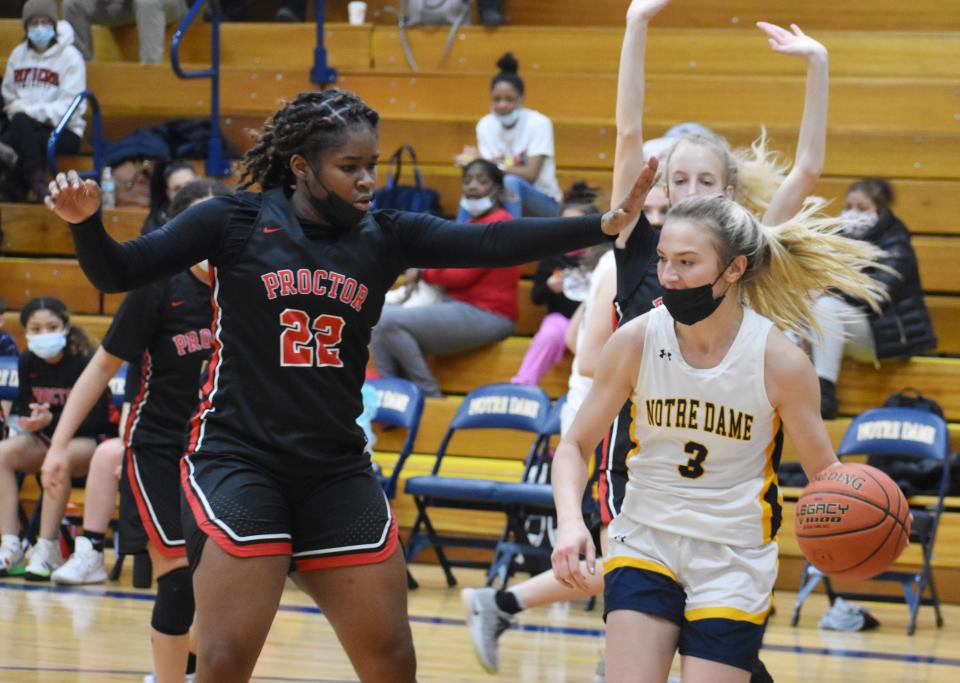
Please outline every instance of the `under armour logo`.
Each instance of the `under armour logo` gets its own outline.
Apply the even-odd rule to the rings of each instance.
[[[661,359],[666,358],[668,361],[672,359],[672,353],[668,351],[665,349],[661,349],[659,353],[659,356]]]
[[[627,539],[626,535],[614,535],[613,537],[615,541],[616,541],[620,543],[625,543]]]

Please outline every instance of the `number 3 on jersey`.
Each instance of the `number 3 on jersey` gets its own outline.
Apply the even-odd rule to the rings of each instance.
[[[344,319],[338,316],[324,314],[316,317],[311,325],[309,316],[305,311],[294,309],[285,309],[280,315],[280,323],[284,328],[280,338],[280,361],[282,367],[344,367],[337,347],[341,341]]]
[[[698,478],[704,474],[704,469],[703,464],[708,455],[708,449],[703,445],[696,442],[690,441],[686,443],[684,448],[685,452],[694,456],[688,460],[686,464],[677,466],[680,475],[685,478],[694,479]]]

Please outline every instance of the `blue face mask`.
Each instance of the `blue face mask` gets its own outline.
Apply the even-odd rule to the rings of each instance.
[[[519,119],[522,107],[519,106],[507,114],[503,115],[493,112],[495,116],[504,128],[509,128],[515,125]]]
[[[30,42],[40,51],[45,50],[52,42],[56,34],[54,26],[44,25],[42,26],[36,26],[28,29],[27,36]]]
[[[54,357],[61,352],[65,348],[67,341],[67,335],[65,331],[27,335],[27,346],[30,351],[37,356],[43,359],[49,359]]]

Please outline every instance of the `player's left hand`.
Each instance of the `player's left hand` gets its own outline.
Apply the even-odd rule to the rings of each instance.
[[[635,225],[641,213],[646,196],[657,180],[658,160],[656,156],[651,156],[646,163],[629,194],[620,206],[605,213],[601,219],[601,228],[606,235],[617,235],[622,231]]]
[[[801,29],[795,24],[790,24],[791,32],[777,25],[766,22],[757,22],[757,27],[767,34],[769,43],[774,52],[794,56],[802,57],[808,60],[816,56],[826,57],[828,51],[822,44],[803,33]]]

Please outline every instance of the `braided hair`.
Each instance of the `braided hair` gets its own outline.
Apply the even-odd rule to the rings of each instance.
[[[348,131],[360,128],[369,128],[376,134],[379,115],[354,93],[339,89],[328,89],[301,93],[275,113],[265,124],[257,142],[244,156],[244,167],[239,188],[243,190],[258,182],[262,190],[295,185],[295,178],[288,164],[293,154],[299,154],[312,159],[319,153],[340,147],[344,142]]]

